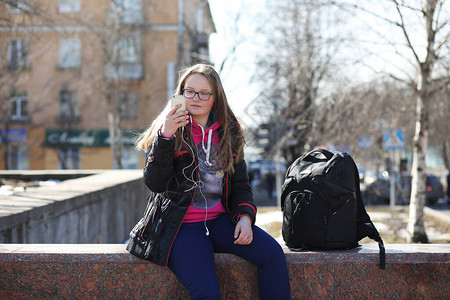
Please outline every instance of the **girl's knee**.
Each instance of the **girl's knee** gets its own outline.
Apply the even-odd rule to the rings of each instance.
[[[276,257],[280,257],[283,256],[284,258],[284,251],[280,244],[275,240],[273,238],[265,243],[265,247],[264,247],[267,254],[268,255]]]
[[[219,299],[221,298],[220,289],[218,286],[213,286],[209,285],[197,290],[189,291],[189,293],[192,299],[211,299],[211,300],[215,299]]]

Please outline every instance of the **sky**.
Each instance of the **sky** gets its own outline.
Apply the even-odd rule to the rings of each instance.
[[[262,4],[264,0],[255,1],[243,0],[209,0],[210,6],[217,32],[210,36],[210,57],[218,69],[222,62],[232,50],[232,46],[236,44],[236,38],[240,39],[235,55],[231,56],[220,75],[227,95],[230,106],[240,120],[244,122],[247,126],[257,125],[253,120],[253,116],[249,115],[246,111],[251,111],[251,104],[258,95],[261,88],[251,83],[251,78],[253,74],[255,66],[254,58],[259,46],[255,42],[254,21],[264,8]],[[240,16],[238,21],[240,25],[237,33],[235,26],[229,26],[235,24],[236,15]]]

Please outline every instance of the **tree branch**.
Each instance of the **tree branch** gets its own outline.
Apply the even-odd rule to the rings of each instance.
[[[449,41],[450,37],[450,32],[445,36],[444,36],[442,40],[439,42],[438,43],[435,49],[438,50]]]
[[[406,31],[405,24],[404,20],[403,13],[402,13],[397,0],[392,0],[395,4],[397,12],[400,18],[401,22],[399,25],[402,30],[407,41],[408,45],[414,56],[416,60],[419,65],[421,64],[421,62],[415,49],[411,42],[408,32]]]

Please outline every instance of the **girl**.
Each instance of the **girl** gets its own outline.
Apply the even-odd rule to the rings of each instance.
[[[175,112],[181,105],[171,108],[169,103],[163,111],[146,131],[142,134],[137,142],[137,148],[148,153],[146,165],[144,169],[144,180],[151,192],[144,216],[132,230],[127,250],[133,254],[163,266],[168,266],[186,288],[193,299],[220,299],[220,291],[214,263],[214,252],[233,253],[255,264],[258,268],[258,281],[260,294],[263,299],[290,299],[289,278],[284,253],[280,245],[269,235],[255,225],[256,207],[253,202],[244,155],[244,136],[235,116],[229,106],[219,75],[210,65],[198,64],[183,71],[177,86],[176,94],[184,95],[186,102],[186,111]]]

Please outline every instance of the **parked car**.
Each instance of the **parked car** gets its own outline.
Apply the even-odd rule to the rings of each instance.
[[[371,184],[379,178],[379,176],[381,176],[377,170],[373,169],[360,169],[363,171],[360,171],[360,181],[362,184],[367,185]]]
[[[390,178],[379,178],[372,183],[368,185],[363,195],[364,200],[368,204],[372,204],[379,203],[388,204],[390,200]],[[427,173],[426,186],[426,205],[434,205],[439,199],[444,197],[443,185],[438,177]],[[395,194],[396,204],[409,204],[411,191],[411,175],[403,175],[396,177],[395,184]]]

